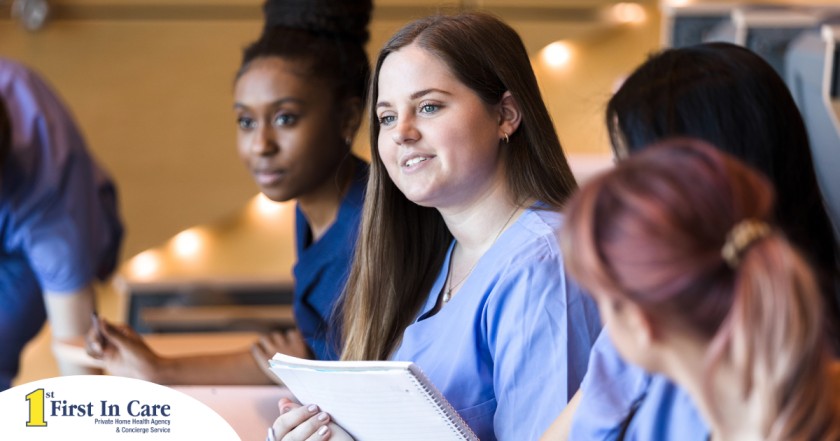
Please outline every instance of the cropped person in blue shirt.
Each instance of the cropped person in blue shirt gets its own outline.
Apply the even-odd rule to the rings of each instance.
[[[84,141],[70,114],[50,87],[32,71],[12,61],[0,59],[0,391],[7,389],[18,371],[20,353],[25,344],[34,337],[49,317],[54,340],[61,342],[81,337],[90,326],[94,303],[94,281],[110,275],[115,266],[122,237],[122,227],[117,212],[116,191],[109,178],[88,152]],[[59,358],[58,363],[63,374],[91,373],[87,369],[73,365]]]
[[[833,345],[837,347],[836,291],[837,285],[836,241],[814,173],[808,139],[802,118],[784,82],[767,62],[745,48],[725,43],[713,43],[665,51],[652,57],[631,75],[608,104],[606,119],[617,158],[625,158],[666,137],[686,135],[704,140],[761,171],[769,178],[778,194],[774,219],[815,268],[824,298],[826,333]],[[622,360],[606,333],[602,334],[594,346],[587,375],[578,394],[544,438],[548,440],[580,439],[615,440],[623,431],[626,439],[649,440],[650,432],[637,432],[632,419],[657,420],[655,439],[705,441],[709,430],[685,391],[677,387],[666,377],[651,374]]]
[[[276,332],[262,338],[251,350],[225,354],[167,358],[154,354],[136,333],[125,327],[101,326],[108,340],[103,355],[109,372],[169,384],[232,384],[270,383],[274,375],[267,372],[266,360],[278,352],[321,359],[337,359],[340,345],[340,317],[331,314],[348,276],[360,220],[368,169],[367,164],[351,154],[352,141],[361,122],[370,68],[363,45],[368,39],[367,27],[372,7],[371,0],[331,0],[309,1],[271,0],[265,4],[266,26],[260,38],[245,49],[242,63],[234,87],[238,150],[241,158],[264,194],[274,201],[296,200],[296,250],[294,308],[297,330],[285,333]]]
[[[482,440],[528,440],[539,436],[574,393],[584,373],[591,345],[601,326],[594,303],[565,274],[557,237],[563,219],[559,211],[576,186],[545,106],[522,41],[513,29],[489,14],[467,13],[454,16],[435,16],[410,23],[391,38],[380,53],[371,85],[372,165],[361,235],[344,299],[345,329],[344,360],[411,360],[419,366]],[[281,401],[281,414],[273,429],[278,439],[288,440],[345,436],[338,426],[328,425],[329,415]]]
[[[622,162],[616,169],[589,182],[569,203],[562,242],[570,273],[597,299],[607,334],[622,357],[635,365],[675,382],[688,396],[710,431],[698,435],[695,427],[669,418],[669,414],[638,411],[613,439],[659,440],[700,438],[718,441],[800,441],[840,439],[840,381],[822,325],[824,318],[820,285],[806,258],[792,245],[781,230],[772,226],[774,191],[766,178],[706,143],[686,138],[667,140]],[[658,386],[652,382],[642,405],[666,410],[675,403],[674,396],[653,391]],[[572,439],[602,439],[572,432]]]

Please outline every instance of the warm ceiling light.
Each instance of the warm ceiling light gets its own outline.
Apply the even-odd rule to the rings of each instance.
[[[202,248],[204,240],[201,234],[193,228],[180,233],[173,238],[173,245],[175,254],[182,258],[192,258],[198,255]]]
[[[157,252],[150,250],[141,253],[132,258],[129,265],[130,273],[134,278],[141,280],[146,280],[154,278],[159,272],[161,268],[161,257]]]
[[[613,5],[612,10],[612,14],[615,20],[620,23],[637,24],[646,20],[646,13],[643,7],[636,3],[623,3],[625,2]]]
[[[259,193],[254,199],[254,206],[257,213],[262,217],[272,217],[278,215],[282,210],[284,203],[276,202],[270,199],[262,193]]]
[[[568,44],[560,41],[556,41],[546,46],[542,51],[542,58],[546,64],[552,67],[557,68],[565,66],[569,61],[571,57],[571,51]]]
[[[692,1],[690,0],[669,0],[670,7],[671,6],[680,7],[688,5]]]

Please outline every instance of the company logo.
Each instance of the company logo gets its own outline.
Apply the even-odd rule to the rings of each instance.
[[[0,393],[0,425],[5,439],[26,440],[56,439],[119,440],[123,435],[137,441],[137,436],[151,436],[153,440],[188,439],[240,440],[230,425],[204,404],[182,393],[166,387],[138,380],[109,376],[72,376],[48,379],[22,385]]]
[[[93,402],[81,403],[70,403],[66,400],[57,399],[55,392],[48,392],[41,388],[30,393],[25,397],[29,404],[29,418],[26,423],[26,427],[47,427],[45,412],[51,417],[93,417],[94,424],[109,425],[115,426],[116,433],[169,433],[171,429],[167,428],[171,423],[171,404],[144,404],[137,400],[130,400],[126,406],[110,403],[106,400],[101,400],[96,407]]]

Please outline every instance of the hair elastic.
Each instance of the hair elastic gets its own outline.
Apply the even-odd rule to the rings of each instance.
[[[766,223],[762,221],[754,219],[745,219],[736,224],[729,232],[725,243],[721,251],[721,255],[731,269],[736,269],[745,251],[754,243],[770,234],[771,230],[770,226]]]

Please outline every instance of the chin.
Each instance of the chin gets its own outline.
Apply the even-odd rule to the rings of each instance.
[[[435,208],[436,206],[432,200],[428,198],[423,197],[414,195],[410,195],[403,193],[404,196],[411,202],[417,205],[428,208]]]
[[[261,192],[269,199],[274,202],[286,202],[296,198],[296,195],[286,189],[270,188],[260,188]]]
[[[430,192],[428,188],[419,188],[419,186],[411,186],[414,188],[404,189],[397,185],[397,187],[404,197],[411,202],[422,207],[436,207],[439,198]]]

